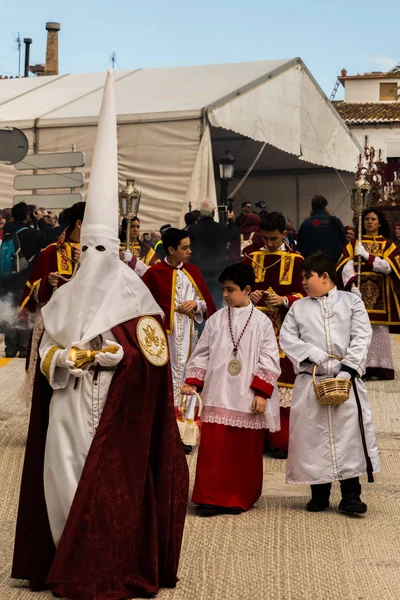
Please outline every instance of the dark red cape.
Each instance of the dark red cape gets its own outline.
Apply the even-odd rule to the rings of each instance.
[[[164,261],[161,261],[147,270],[142,279],[149,289],[157,302],[162,309],[165,315],[164,324],[167,331],[171,334],[173,322],[173,310],[175,299],[175,291],[173,288],[174,274],[176,274],[177,268],[173,267]],[[198,267],[189,263],[185,263],[181,270],[188,276],[195,288],[200,298],[206,302],[207,308],[207,317],[211,316],[217,310],[204,280]]]
[[[41,376],[36,380],[21,488],[12,577],[29,579],[32,589],[48,588],[60,595],[75,600],[120,600],[157,593],[159,587],[175,587],[188,495],[188,470],[174,414],[172,386],[169,364],[159,368],[150,364],[140,350],[136,334],[137,318],[113,328],[113,333],[124,349],[125,354],[115,373],[97,431],[92,443],[66,525],[55,556],[44,502],[43,483],[43,462],[49,398],[39,396]]]

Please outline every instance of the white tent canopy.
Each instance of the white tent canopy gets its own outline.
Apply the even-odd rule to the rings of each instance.
[[[126,71],[116,72],[116,103],[118,119],[119,168],[120,184],[128,177],[134,177],[138,188],[142,190],[142,202],[139,213],[145,229],[167,222],[178,225],[190,202],[195,209],[205,199],[216,202],[213,153],[232,133],[236,140],[248,139],[250,148],[264,142],[268,144],[256,168],[281,170],[283,175],[291,169],[305,173],[318,168],[354,172],[360,147],[300,59],[276,60],[234,64]],[[105,78],[104,73],[0,80],[0,126],[15,126],[25,131],[30,145],[29,153],[63,152],[71,150],[73,144],[86,153],[87,163],[84,171],[88,182],[98,117]],[[13,204],[13,178],[17,173],[13,167],[2,165],[0,169],[0,190],[3,206]],[[255,155],[250,151],[241,155],[243,170],[247,169]]]

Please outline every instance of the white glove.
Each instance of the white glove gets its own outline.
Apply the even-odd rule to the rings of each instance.
[[[70,374],[77,378],[80,378],[85,376],[89,373],[88,369],[84,370],[79,368],[74,368],[74,362],[69,359],[69,354],[70,346],[69,348],[64,349],[57,354],[56,362],[56,366],[64,368],[68,368]]]
[[[132,252],[128,251],[125,251],[123,252],[124,256],[124,262],[125,262],[129,264],[131,261],[133,257],[133,256]]]
[[[106,345],[109,346],[113,345],[118,346],[118,350],[116,353],[106,352],[101,352],[96,355],[94,361],[95,364],[105,367],[113,367],[117,365],[122,359],[124,355],[124,351],[122,346],[113,341],[105,340]]]
[[[360,290],[357,286],[353,286],[351,289],[351,293],[357,294],[356,295],[360,298],[362,298],[362,295]]]
[[[73,360],[72,362],[69,358],[69,352],[70,348],[69,347],[65,349],[64,349],[59,352],[58,353],[56,359],[56,366],[60,367],[69,368],[70,368],[74,366]]]
[[[351,379],[351,374],[348,372],[344,371],[340,371],[336,378],[339,378],[349,380]]]
[[[324,351],[316,347],[314,347],[310,352],[309,357],[308,357],[310,361],[318,366],[328,361],[329,357],[327,353]]]
[[[366,250],[361,242],[358,242],[356,245],[355,250],[355,254],[356,256],[360,256],[365,260],[367,261],[369,258],[369,254]]]

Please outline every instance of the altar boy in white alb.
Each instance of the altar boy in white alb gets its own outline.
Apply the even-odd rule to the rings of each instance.
[[[255,276],[252,267],[244,264],[235,264],[224,270],[219,279],[227,306],[211,316],[187,365],[182,393],[192,393],[192,389],[202,389],[201,394],[203,405],[200,446],[192,502],[197,505],[201,516],[210,516],[220,511],[236,514],[249,509],[259,498],[262,490],[263,472],[263,452],[266,428],[273,432],[279,430],[279,394],[275,383],[280,373],[278,348],[272,324],[269,318],[253,306],[249,299]]]
[[[339,507],[339,511],[351,513],[366,513],[367,506],[360,498],[361,488],[358,476],[368,473],[368,481],[373,481],[372,471],[380,472],[380,463],[371,410],[365,386],[361,378],[365,370],[365,364],[372,333],[368,315],[363,302],[356,294],[336,290],[336,270],[333,261],[320,252],[305,259],[302,265],[303,285],[308,296],[293,304],[282,326],[280,340],[282,349],[292,361],[297,375],[293,392],[290,422],[289,451],[286,478],[287,483],[311,484],[312,497],[306,508],[312,512],[319,512],[328,507],[332,480],[340,480],[342,497]],[[311,374],[313,364],[318,365],[318,381],[330,377],[352,379],[352,386],[349,399],[339,406],[323,406],[318,403],[314,390]],[[338,356],[340,360],[329,358],[328,354]]]

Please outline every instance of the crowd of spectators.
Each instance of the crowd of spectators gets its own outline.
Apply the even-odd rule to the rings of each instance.
[[[6,265],[6,259],[2,252],[1,258],[0,285],[0,298],[7,303],[8,308],[17,314],[19,303],[25,284],[42,249],[57,239],[52,223],[52,212],[30,206],[23,202],[15,204],[11,209],[6,209],[1,212],[3,225],[1,238],[2,246],[8,240],[12,243],[15,250],[19,250],[17,262],[11,256],[10,261],[10,273],[5,273]],[[7,357],[15,357],[18,353],[21,358],[26,357],[30,333],[29,323],[22,319],[0,320],[0,329],[5,335],[5,351]]]
[[[191,242],[191,262],[199,268],[217,307],[221,307],[223,303],[221,289],[218,278],[227,265],[242,260],[247,246],[256,245],[263,247],[263,239],[261,235],[262,221],[268,213],[265,203],[256,203],[257,213],[251,202],[245,200],[240,207],[240,213],[237,217],[233,212],[228,211],[228,224],[222,224],[214,220],[214,209],[206,206],[199,210],[194,210],[185,214],[185,227]],[[19,297],[36,259],[41,250],[60,236],[68,224],[68,208],[57,214],[45,208],[19,203],[13,207],[0,210],[0,246],[7,235],[12,237],[17,231],[22,255],[28,260],[28,267],[7,279],[0,277],[0,297],[9,297],[14,305],[18,306]],[[357,233],[353,224],[344,227],[340,219],[329,214],[327,199],[322,196],[313,196],[310,217],[304,220],[297,233],[293,222],[290,218],[286,219],[287,230],[285,242],[289,249],[296,250],[306,258],[318,250],[322,251],[336,262],[346,244],[355,239]],[[157,261],[165,259],[165,251],[162,242],[162,235],[170,228],[172,224],[163,224],[159,230],[140,232],[140,219],[136,218],[130,222],[130,234],[135,253],[139,252],[139,258],[149,266]],[[27,343],[26,335],[19,326],[17,334],[7,329],[7,324],[0,324],[0,329],[6,333],[6,351],[9,356],[25,355]],[[400,247],[400,222],[395,227],[396,244]],[[125,241],[127,224],[123,222],[121,230],[121,243]]]

